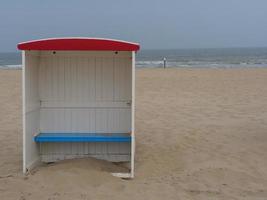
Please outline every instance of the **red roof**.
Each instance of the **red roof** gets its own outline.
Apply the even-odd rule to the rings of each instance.
[[[96,38],[49,38],[47,39],[37,40],[20,43],[17,46],[19,50],[71,50],[92,51],[137,51],[140,49],[140,45],[136,43],[133,43],[125,41],[108,39]]]

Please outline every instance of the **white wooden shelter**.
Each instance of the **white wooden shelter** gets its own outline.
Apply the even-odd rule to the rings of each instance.
[[[114,174],[123,177],[134,177],[134,162],[135,140],[134,132],[135,88],[135,53],[140,49],[139,44],[116,40],[95,38],[51,38],[20,43],[17,48],[22,50],[23,68],[23,172],[25,173],[34,167],[39,162],[53,162],[66,159],[94,157],[94,158],[107,160],[113,162],[130,162],[129,174]]]

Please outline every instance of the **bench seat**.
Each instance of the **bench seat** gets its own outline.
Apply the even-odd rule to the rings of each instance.
[[[130,133],[40,133],[34,137],[34,141],[39,143],[48,142],[131,142],[131,137]]]

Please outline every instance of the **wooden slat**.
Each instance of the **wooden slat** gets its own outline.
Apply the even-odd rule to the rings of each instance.
[[[129,102],[130,101],[112,102],[113,101],[107,102],[75,102],[57,101],[42,101],[41,104],[41,108],[128,108],[130,107]]]

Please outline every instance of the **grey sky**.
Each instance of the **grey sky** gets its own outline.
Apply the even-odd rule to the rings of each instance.
[[[41,38],[51,37],[72,36],[105,37],[140,42],[142,49],[150,49],[185,48],[240,47],[267,46],[267,0],[156,0],[137,0],[133,1],[121,0],[75,0],[47,0],[43,1],[39,0],[7,0],[0,3],[0,51],[15,51],[17,42]]]

